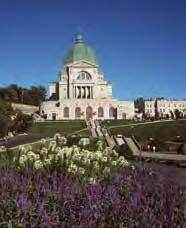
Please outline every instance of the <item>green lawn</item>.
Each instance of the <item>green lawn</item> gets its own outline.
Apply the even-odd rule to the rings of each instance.
[[[169,140],[173,140],[177,135],[182,136],[186,141],[186,121],[182,120],[177,120],[179,121],[167,122],[163,122],[153,123],[152,121],[152,124],[142,125],[131,126],[111,128],[110,131],[114,134],[122,134],[126,136],[130,136],[132,135],[136,136],[137,139],[142,142],[146,140],[147,138],[151,137],[158,140],[164,141]]]
[[[129,124],[138,123],[136,121],[132,120],[105,120],[101,123],[104,125],[108,127],[112,126],[116,126]]]
[[[53,137],[55,133],[59,132],[60,133],[63,135],[67,135],[72,134],[76,131],[77,131],[87,127],[85,121],[75,120],[71,121],[67,121],[53,122],[47,122],[35,123],[32,127],[28,132],[31,135],[41,135],[44,137]]]

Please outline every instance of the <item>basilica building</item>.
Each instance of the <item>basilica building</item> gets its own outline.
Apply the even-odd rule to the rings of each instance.
[[[63,68],[59,73],[59,82],[49,83],[49,99],[41,104],[41,115],[45,115],[47,120],[57,120],[80,119],[130,119],[134,117],[134,101],[121,101],[113,98],[112,93],[112,85],[105,80],[99,65],[93,49],[85,44],[82,35],[77,35],[74,45],[69,49],[64,59],[64,64]]]

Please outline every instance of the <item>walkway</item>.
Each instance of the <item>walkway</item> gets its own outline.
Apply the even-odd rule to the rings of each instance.
[[[170,154],[162,152],[151,152],[141,151],[136,144],[136,143],[133,139],[128,137],[124,137],[124,139],[128,146],[134,156],[146,158],[162,160],[172,161],[185,162],[186,162],[186,155],[176,154],[176,151],[175,154]]]
[[[108,127],[110,129],[115,128],[126,127],[131,126],[146,125],[154,124],[158,123],[167,122],[173,122],[177,120],[158,120],[156,121],[146,122],[138,123],[134,123],[121,125],[117,125]]]

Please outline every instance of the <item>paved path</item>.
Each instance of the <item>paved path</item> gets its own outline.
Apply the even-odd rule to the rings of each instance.
[[[140,151],[132,139],[133,138],[125,137],[124,138],[124,139],[130,150],[132,151],[133,155],[138,156],[141,154]]]
[[[170,161],[185,162],[186,162],[186,155],[176,154],[170,154],[163,152],[151,152],[141,151],[136,145],[133,139],[129,137],[124,137],[125,141],[132,152],[134,156],[146,158],[162,160]]]
[[[159,123],[169,122],[173,122],[177,120],[159,120],[157,121],[146,122],[138,123],[134,123],[121,125],[117,125],[108,127],[110,129],[115,128],[126,127],[131,126],[146,125],[154,124]]]

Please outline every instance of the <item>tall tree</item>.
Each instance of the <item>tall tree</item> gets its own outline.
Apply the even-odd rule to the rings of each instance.
[[[174,114],[175,114],[175,118],[178,119],[181,117],[180,112],[178,109],[175,109]]]
[[[155,101],[154,107],[155,109],[155,118],[156,120],[160,119],[160,113],[158,111],[158,104],[157,106],[158,97]]]
[[[41,102],[45,100],[46,94],[46,89],[42,86],[37,86],[39,87],[32,86],[30,90],[28,92],[30,96],[32,99],[32,104],[35,105],[40,105]]]
[[[139,113],[143,113],[144,115],[145,111],[145,106],[144,99],[141,97],[137,98],[134,102],[135,108],[139,110],[138,111]]]
[[[4,100],[5,101],[17,103],[21,103],[31,105],[38,105],[43,101],[45,100],[46,96],[46,89],[42,86],[32,86],[29,90],[28,88],[20,87],[19,86],[15,84],[12,84],[7,87],[3,88],[0,88],[0,99]]]
[[[10,129],[12,128],[13,124],[12,116],[16,114],[15,113],[10,104],[5,102],[1,100],[0,101],[0,137],[1,137],[7,134]]]

